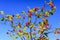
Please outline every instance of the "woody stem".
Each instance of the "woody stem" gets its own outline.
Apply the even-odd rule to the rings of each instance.
[[[31,40],[32,40],[32,32],[31,34],[32,30],[31,29],[33,28],[30,28],[30,32]]]

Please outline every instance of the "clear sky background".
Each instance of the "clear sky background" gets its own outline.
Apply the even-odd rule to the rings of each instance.
[[[29,9],[27,8],[28,6],[32,8],[34,8],[34,7],[40,7],[44,5],[44,3],[43,3],[44,1],[43,0],[0,0],[0,10],[3,10],[5,12],[5,14],[15,14],[21,12],[22,10],[27,11]],[[56,27],[60,27],[60,0],[54,0],[54,4],[56,6],[56,10],[53,16],[50,16],[48,19],[51,26],[52,25],[52,28],[55,29]],[[0,40],[13,40],[10,38],[11,37],[6,34],[7,31],[8,31],[8,29],[11,29],[11,27],[7,25],[3,24],[4,22],[2,22],[0,21]],[[50,40],[55,40],[55,37],[53,33],[51,33],[49,35]],[[60,38],[60,37],[59,37],[60,35],[57,35],[57,38]],[[0,17],[1,17],[1,14]],[[47,1],[49,1],[47,0]],[[47,6],[46,7],[47,7]],[[48,9],[48,8],[47,8]],[[19,39],[18,40],[19,40]]]

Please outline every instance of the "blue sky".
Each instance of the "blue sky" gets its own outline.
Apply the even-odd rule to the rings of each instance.
[[[25,11],[29,10],[28,9],[27,7],[29,6],[30,8],[39,7],[40,7],[44,5],[43,1],[44,2],[43,0],[0,0],[0,10],[2,10],[6,13],[4,14],[15,14],[19,13],[24,10]],[[56,27],[60,27],[60,0],[54,0],[54,5],[56,6],[56,10],[53,16],[50,16],[48,19],[51,26],[52,24],[52,28],[55,29]],[[0,21],[0,40],[12,40],[6,33],[8,29],[11,29],[11,27],[7,25],[4,25],[3,22]],[[55,40],[54,34],[52,33],[50,33],[49,36],[50,40]],[[57,37],[59,37],[58,34]],[[0,16],[1,18],[1,14]],[[46,7],[47,7],[47,6],[46,5]]]

